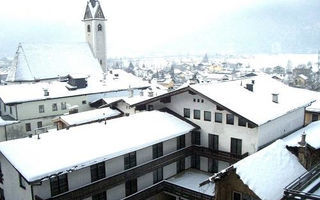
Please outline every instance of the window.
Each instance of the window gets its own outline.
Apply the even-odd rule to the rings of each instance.
[[[201,103],[204,103],[204,101],[205,100],[201,99]]]
[[[99,60],[101,66],[103,64],[102,61],[103,60]]]
[[[180,135],[182,136],[177,137],[177,150],[181,149],[185,147],[185,135]]]
[[[208,171],[211,173],[217,173],[218,171],[218,161],[214,159],[210,158],[208,160]]]
[[[194,119],[200,119],[200,110],[194,110]]]
[[[222,113],[217,113],[216,111],[215,116],[215,122],[220,123],[222,123]]]
[[[31,124],[30,123],[26,123],[25,126],[26,132],[32,131],[31,130]]]
[[[24,179],[20,173],[19,176],[19,183],[21,188],[26,189],[26,184],[25,186],[26,183]]]
[[[186,108],[184,108],[184,117],[189,118],[190,118],[190,109]]]
[[[219,136],[217,135],[209,134],[209,149],[217,151],[218,149],[219,151]]]
[[[9,110],[10,110],[10,114],[12,114],[12,107],[10,105]]]
[[[58,109],[58,108],[56,103],[55,103],[53,104],[52,105],[52,111],[57,111]]]
[[[87,25],[87,32],[91,32],[91,28],[90,25]]]
[[[241,200],[241,193],[235,192],[233,192],[233,195],[232,200]]]
[[[319,120],[318,119],[318,115],[316,114],[312,114],[312,122]],[[10,106],[10,108],[11,108],[11,107]]]
[[[184,169],[185,171],[185,159],[180,159],[182,160],[177,161],[177,173],[179,173],[183,171]]]
[[[231,153],[234,154],[238,155],[242,155],[242,141],[241,139],[231,138]]]
[[[163,143],[159,143],[154,145],[153,146],[153,159],[155,159],[162,156],[163,154]]]
[[[67,106],[66,108],[66,102],[61,102],[61,110],[66,110]]]
[[[200,132],[198,131],[192,131],[191,136],[191,141],[192,145],[200,145],[201,144],[200,137]]]
[[[150,111],[154,110],[154,106],[152,105],[148,105],[147,108],[148,111]]]
[[[105,177],[105,162],[103,162],[90,166],[91,176],[91,182],[92,182],[96,181]]]
[[[248,122],[248,127],[251,128],[255,128],[255,126],[252,122]]]
[[[38,121],[37,124],[37,128],[41,128],[42,126],[42,121]]]
[[[102,31],[102,25],[100,23],[98,26],[98,31]]]
[[[137,192],[137,179],[131,179],[133,180],[126,181],[125,186],[126,197],[127,196],[128,196]]]
[[[204,111],[204,120],[207,121],[211,121],[211,112],[209,111]]]
[[[192,155],[191,158],[191,167],[193,168],[201,170],[200,169],[200,156],[196,155]]]
[[[227,124],[232,125],[234,124],[234,115],[232,114],[227,114],[226,117]]]
[[[0,190],[0,200],[5,200],[4,191],[1,187]]]
[[[52,178],[50,178],[50,180],[51,196],[54,196],[60,194],[69,190],[68,187],[68,183],[67,174],[62,174],[64,175],[60,175]]]
[[[83,99],[82,104],[87,104],[87,102],[88,101],[84,100]]]
[[[158,170],[153,171],[153,184],[157,183],[163,180],[163,168],[161,167],[157,169]]]
[[[196,102],[196,99],[194,97],[193,102]]]
[[[200,101],[200,99],[197,99],[198,104]]]
[[[44,105],[39,105],[39,113],[44,113],[45,112],[44,107]]]
[[[136,166],[136,152],[132,152],[127,154],[124,156],[124,166],[125,170],[133,167]]]
[[[92,196],[92,200],[106,200],[107,199],[106,196],[106,192],[103,192]]]
[[[222,111],[225,109],[221,106],[217,105],[216,108],[217,110]]]
[[[5,113],[7,109],[5,108],[7,107],[4,103],[4,111]]]
[[[244,117],[239,117],[238,120],[238,126],[241,126],[246,127],[246,119],[242,118]]]

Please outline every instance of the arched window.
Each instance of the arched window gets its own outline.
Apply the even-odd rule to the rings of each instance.
[[[102,25],[100,23],[98,26],[98,31],[102,31]]]
[[[91,32],[91,30],[90,25],[87,25],[87,32]]]

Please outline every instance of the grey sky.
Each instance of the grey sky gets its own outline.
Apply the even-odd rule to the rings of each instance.
[[[272,0],[217,0],[163,0],[159,1],[153,0],[100,0],[107,18],[108,56],[128,56],[166,54],[179,54],[230,53],[255,53],[276,51],[283,52],[304,50],[301,52],[315,52],[319,45],[320,15],[318,11],[320,7],[318,0],[284,0],[280,1]],[[86,4],[86,0],[27,0],[1,0],[0,13],[0,55],[12,56],[19,42],[73,42],[84,41],[83,25],[81,21]]]

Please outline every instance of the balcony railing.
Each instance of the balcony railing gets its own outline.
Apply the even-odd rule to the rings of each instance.
[[[93,195],[100,193],[118,185],[128,180],[134,179],[139,177],[145,174],[152,172],[160,167],[163,167],[170,164],[192,155],[197,155],[215,159],[231,163],[233,163],[239,160],[245,156],[239,156],[226,152],[218,151],[214,151],[205,147],[197,146],[189,146],[158,158],[129,169],[122,172],[109,177],[104,178],[81,187],[55,196],[48,199],[49,200],[63,200],[82,199],[90,197]]]

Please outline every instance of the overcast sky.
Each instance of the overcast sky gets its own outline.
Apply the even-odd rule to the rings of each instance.
[[[320,28],[319,15],[316,11],[319,2],[315,0],[281,0],[158,0],[101,0],[105,16],[107,17],[107,43],[109,56],[130,56],[160,54],[174,54],[227,52],[243,48],[243,38],[250,40],[249,33],[256,32],[255,27],[270,21],[269,27],[274,27],[277,22],[273,17],[294,18],[294,13],[302,9],[304,13],[312,13],[311,18],[317,17],[318,23],[313,26]],[[82,20],[87,0],[0,0],[0,56],[4,54],[8,56],[13,54],[19,42],[84,42],[84,36]],[[281,49],[283,45],[280,37],[268,44],[268,39],[260,44],[259,33],[251,37],[259,42],[257,48],[264,47],[268,49]],[[247,21],[252,24],[247,31]],[[303,20],[301,26],[306,26]],[[272,38],[276,37],[272,32]],[[307,17],[305,20],[311,21]],[[243,19],[238,23],[238,19]],[[288,23],[286,19],[283,23]]]

